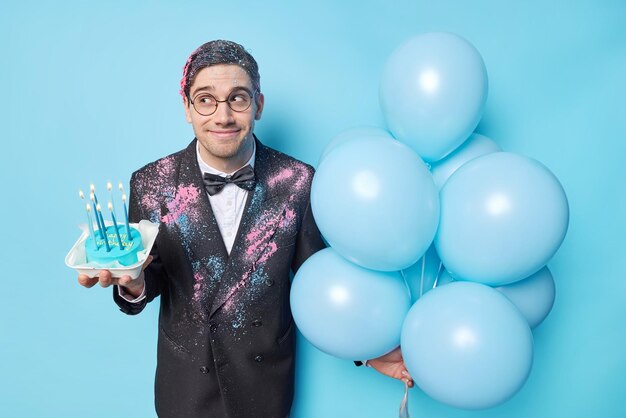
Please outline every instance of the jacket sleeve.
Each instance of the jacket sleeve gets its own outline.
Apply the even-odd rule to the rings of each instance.
[[[145,306],[161,293],[160,289],[166,274],[163,268],[162,261],[159,255],[156,241],[149,253],[153,256],[153,260],[148,267],[144,270],[144,274],[146,298],[138,302],[131,302],[119,296],[118,286],[113,286],[113,297],[115,302],[119,307],[121,311],[129,315],[135,315],[141,312]],[[136,173],[131,177],[130,188],[129,211],[129,222],[136,223],[143,219],[148,219],[141,207],[140,203],[141,199],[136,184]]]
[[[295,254],[292,261],[291,268],[294,274],[295,274],[302,264],[312,255],[318,251],[326,247],[326,245],[322,239],[321,234],[314,220],[309,197],[296,240],[296,245]]]

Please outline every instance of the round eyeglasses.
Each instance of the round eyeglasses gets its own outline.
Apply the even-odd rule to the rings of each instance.
[[[219,103],[227,103],[230,109],[236,112],[243,112],[250,108],[252,102],[254,97],[258,92],[258,88],[252,95],[247,90],[238,90],[231,92],[226,100],[217,100],[213,95],[206,93],[200,93],[193,99],[188,99],[196,111],[196,112],[204,116],[209,116],[216,112]]]

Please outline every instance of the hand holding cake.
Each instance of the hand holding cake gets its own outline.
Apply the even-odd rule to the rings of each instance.
[[[132,279],[130,276],[126,275],[119,278],[112,277],[110,270],[101,270],[97,277],[90,277],[84,274],[80,274],[78,277],[79,284],[87,288],[92,288],[97,282],[102,287],[106,288],[112,285],[118,285],[123,287],[126,292],[135,297],[140,296],[143,291],[144,285],[144,275],[143,271],[150,263],[154,258],[150,255],[149,255],[143,265],[141,274],[136,279]]]

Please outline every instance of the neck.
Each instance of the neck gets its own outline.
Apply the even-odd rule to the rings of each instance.
[[[232,173],[245,166],[252,156],[254,148],[254,138],[252,135],[247,138],[242,146],[234,156],[227,158],[217,158],[207,153],[200,144],[199,148],[201,156],[204,162],[211,167],[224,173]]]

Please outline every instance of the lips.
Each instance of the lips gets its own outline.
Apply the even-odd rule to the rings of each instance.
[[[234,130],[211,130],[209,131],[212,136],[219,139],[224,139],[224,140],[236,138],[240,132],[240,131],[241,130],[238,129]]]

